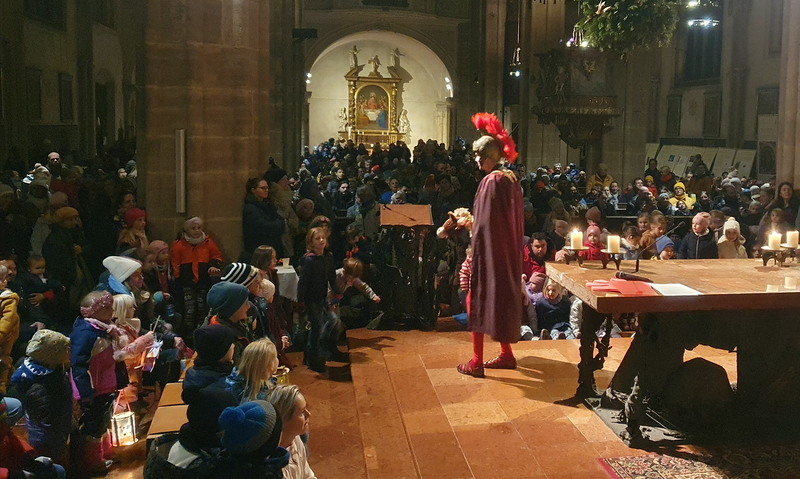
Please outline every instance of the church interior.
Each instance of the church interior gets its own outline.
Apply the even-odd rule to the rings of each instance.
[[[0,477],[94,477],[127,478],[174,477],[398,478],[800,478],[800,353],[800,89],[800,1],[785,0],[5,0],[0,3],[0,402],[0,452],[16,437],[30,449],[0,458]],[[269,444],[237,455],[223,414],[251,407],[272,419]],[[212,413],[212,450],[182,441],[198,428],[189,409],[214,402],[186,385],[203,374],[206,389],[234,390],[235,402]],[[59,375],[71,388],[65,432],[40,417],[57,395],[49,389],[32,399],[32,379],[24,376]],[[97,359],[113,353],[117,384],[103,395]],[[57,348],[71,358],[47,367],[35,363],[37,348]],[[289,384],[298,398],[285,416],[278,396]],[[220,349],[204,333],[225,344],[210,366],[203,355]],[[522,231],[521,248],[500,246]],[[509,344],[497,331],[510,324],[514,336]],[[103,307],[116,310],[106,323],[99,316]],[[253,354],[275,354],[253,366]],[[264,380],[251,378],[274,366]]]

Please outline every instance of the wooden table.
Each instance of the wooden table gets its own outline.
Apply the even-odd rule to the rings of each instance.
[[[640,261],[640,270],[636,275],[646,277],[656,283],[680,283],[700,292],[701,296],[638,296],[623,296],[613,293],[595,293],[585,286],[587,282],[614,278],[615,270],[612,263],[604,270],[599,262],[584,262],[584,267],[579,268],[577,264],[547,263],[547,273],[550,278],[561,285],[599,313],[610,314],[660,312],[742,310],[791,308],[800,306],[800,268],[795,264],[789,267],[780,268],[772,266],[764,267],[760,259],[744,259],[740,260],[696,260]],[[634,261],[622,261],[620,271],[633,272]]]
[[[784,399],[800,407],[800,398],[788,391],[800,391],[800,357],[800,265],[793,262],[784,267],[764,266],[761,260],[696,260],[642,261],[638,274],[659,283],[680,283],[700,292],[700,296],[623,296],[619,294],[594,292],[585,286],[588,281],[612,279],[616,271],[613,267],[604,270],[599,262],[584,262],[582,267],[560,263],[547,263],[548,278],[565,287],[585,303],[581,337],[578,398],[598,394],[594,386],[594,371],[602,368],[608,347],[608,339],[598,340],[595,333],[605,321],[610,332],[611,319],[625,313],[639,313],[640,328],[613,378],[609,389],[616,393],[629,394],[635,378],[653,395],[661,392],[668,376],[683,364],[683,352],[700,344],[737,352],[738,400],[743,405],[764,404],[765,400]],[[632,272],[634,261],[623,261],[620,270]]]
[[[183,424],[187,422],[187,405],[174,405],[172,406],[159,406],[154,415],[148,434],[146,443],[149,451],[150,445],[152,441],[165,434],[178,432]]]

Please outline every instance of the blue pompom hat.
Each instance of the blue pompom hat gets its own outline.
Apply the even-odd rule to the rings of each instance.
[[[237,455],[252,453],[260,449],[265,448],[270,451],[278,447],[281,431],[281,421],[272,405],[265,401],[251,401],[236,407],[227,407],[219,417],[219,426],[223,433],[221,441],[223,446],[230,454]]]

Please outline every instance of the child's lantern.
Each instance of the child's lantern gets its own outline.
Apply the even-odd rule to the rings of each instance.
[[[114,447],[125,446],[129,446],[135,444],[136,440],[136,424],[135,415],[130,409],[129,403],[125,399],[126,410],[113,414],[111,421],[110,434],[111,432],[112,443]],[[125,395],[119,393],[114,409],[115,412],[121,400]]]

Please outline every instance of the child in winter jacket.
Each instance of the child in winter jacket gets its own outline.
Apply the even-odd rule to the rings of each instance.
[[[692,229],[686,235],[682,241],[678,253],[678,259],[718,259],[717,243],[714,238],[714,232],[709,229],[710,217],[709,213],[697,213],[692,220]]]
[[[747,253],[744,246],[745,242],[745,238],[740,233],[740,227],[738,222],[732,217],[727,219],[723,227],[723,235],[719,239],[717,244],[719,259],[747,259]]]
[[[202,389],[210,387],[224,389],[226,379],[231,373],[233,368],[234,342],[236,338],[231,330],[221,325],[211,325],[198,328],[194,333],[194,344],[197,354],[192,367],[187,369],[183,384],[184,391],[191,388]]]
[[[206,315],[207,311],[206,296],[211,285],[211,277],[220,273],[222,257],[221,253],[214,241],[203,232],[203,221],[196,216],[187,220],[184,224],[184,230],[180,237],[174,241],[172,245],[170,259],[175,276],[183,290],[184,315],[185,333],[193,331]]]
[[[20,319],[17,310],[19,302],[19,296],[7,288],[8,282],[8,270],[6,266],[0,265],[0,393],[4,394],[13,369],[13,363],[11,355],[12,348],[20,333]]]
[[[244,348],[255,339],[256,322],[247,316],[251,305],[248,300],[249,290],[242,285],[229,282],[221,282],[214,285],[208,292],[207,299],[210,310],[210,316],[208,320],[208,325],[221,325],[229,329],[235,335],[233,363],[238,366]]]
[[[25,297],[27,317],[25,322],[34,324],[34,331],[46,327],[52,329],[57,329],[55,320],[60,319],[59,306],[55,300],[64,292],[63,286],[56,280],[50,277],[46,272],[46,262],[42,256],[31,254],[27,260],[27,274],[21,274],[19,280]],[[31,333],[25,340],[30,339]]]
[[[69,371],[70,359],[70,345],[69,338],[57,332],[45,329],[36,332],[28,344],[25,359],[13,375],[11,381],[22,398],[25,411],[29,443],[34,447],[37,455],[50,457],[54,462],[63,463],[67,453],[67,440],[73,428],[73,385]]]
[[[154,343],[155,337],[154,332],[150,331],[140,336],[141,324],[139,319],[135,318],[136,306],[135,300],[132,296],[124,294],[118,294],[113,296],[114,313],[115,323],[121,332],[118,342],[118,347],[115,353],[115,361],[124,361],[128,376],[128,385],[124,388],[122,393],[129,404],[136,402],[141,391],[142,379],[142,368],[139,367],[142,354]]]
[[[82,413],[79,425],[82,437],[81,458],[81,466],[93,473],[104,473],[112,462],[105,459],[111,452],[111,440],[107,433],[109,427],[116,390],[118,389],[117,374],[117,362],[115,358],[114,343],[118,342],[121,332],[113,323],[114,310],[112,294],[102,291],[95,291],[86,295],[81,303],[81,316],[76,320],[70,337],[73,378],[79,394]]]
[[[302,258],[300,276],[298,286],[298,301],[305,304],[306,318],[311,326],[304,361],[314,372],[326,372],[325,360],[323,356],[328,350],[321,351],[321,337],[323,326],[326,321],[329,305],[327,300],[329,286],[335,299],[340,298],[341,294],[336,279],[336,272],[332,254],[326,251],[328,240],[325,228],[311,228],[306,237],[307,254]]]
[[[606,246],[601,242],[601,231],[599,227],[594,224],[587,229],[587,238],[584,243],[584,247],[588,248],[588,249],[579,253],[585,260],[602,260],[608,256],[604,253],[602,251]]]

